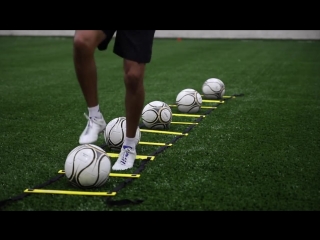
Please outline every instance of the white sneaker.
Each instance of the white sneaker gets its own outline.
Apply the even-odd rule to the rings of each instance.
[[[132,168],[134,164],[134,162],[136,158],[136,150],[129,146],[123,146],[120,153],[118,158],[116,162],[113,166],[112,169],[115,170],[124,170]]]
[[[100,118],[93,118],[84,113],[84,115],[88,120],[87,126],[86,127],[82,133],[79,139],[79,144],[88,144],[96,142],[98,139],[98,135],[105,130],[106,126],[106,123],[103,117],[103,116]]]

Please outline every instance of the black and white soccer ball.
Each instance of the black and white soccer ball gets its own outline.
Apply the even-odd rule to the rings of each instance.
[[[143,109],[141,118],[143,123],[148,129],[161,130],[169,129],[172,121],[172,111],[169,105],[166,103],[162,101],[152,101],[145,105],[144,109]]]
[[[111,162],[105,151],[101,148],[95,145],[91,144],[85,144],[76,147],[69,153],[66,159],[64,168],[65,172],[65,175],[70,183],[74,186],[82,189],[89,188],[98,188],[103,186],[108,180],[111,169]]]
[[[123,144],[126,133],[126,117],[117,117],[110,121],[107,125],[104,131],[104,137],[107,147],[112,150],[120,152]],[[137,127],[135,138],[138,146],[138,144],[141,138],[141,132],[139,127]]]
[[[193,89],[189,88],[188,88],[179,92],[177,96],[176,97],[176,102],[177,108],[180,112],[185,113],[196,113],[200,111],[202,104],[202,98],[199,92]]]
[[[202,90],[204,98],[209,99],[222,99],[225,93],[225,85],[220,79],[216,78],[209,78],[204,82],[202,86]]]

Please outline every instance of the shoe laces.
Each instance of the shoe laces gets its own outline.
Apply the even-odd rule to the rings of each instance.
[[[85,117],[88,121],[88,127],[92,127],[92,123],[97,123],[95,124],[102,125],[93,117],[89,117],[85,112],[84,114]]]
[[[125,165],[127,161],[127,157],[128,157],[132,149],[132,147],[128,146],[123,146],[123,148],[124,152],[120,162],[122,165]]]

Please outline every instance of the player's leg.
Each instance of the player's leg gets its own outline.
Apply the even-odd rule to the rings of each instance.
[[[136,133],[137,127],[140,121],[141,115],[144,105],[145,93],[143,79],[144,81],[144,76],[146,64],[144,63],[139,63],[130,60],[124,59],[124,81],[126,90],[125,95],[125,104],[127,124],[126,129],[127,129],[126,134],[126,138],[134,138]]]
[[[123,170],[132,168],[136,157],[136,147],[137,143],[135,138],[136,131],[140,121],[141,115],[144,105],[145,94],[144,85],[144,77],[146,66],[151,60],[154,31],[146,30],[120,30],[117,34],[117,38],[115,44],[114,52],[118,55],[124,58],[124,82],[126,91],[125,96],[126,126],[126,136],[124,140],[123,146],[116,162],[111,169],[116,170]]]
[[[112,37],[108,36],[101,30],[76,30],[74,37],[74,45],[73,43],[74,56],[73,56],[76,75],[84,97],[89,111],[89,116],[85,114],[85,115],[88,120],[86,127],[80,136],[79,143],[82,144],[92,143],[96,142],[98,138],[98,134],[103,131],[106,126],[106,123],[99,108],[98,96],[97,83],[97,73],[95,61],[94,57],[94,53],[97,47],[102,43],[107,46],[106,40],[110,40]]]

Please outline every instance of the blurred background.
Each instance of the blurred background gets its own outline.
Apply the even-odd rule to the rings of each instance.
[[[155,36],[157,38],[204,38],[211,39],[209,38],[218,39],[218,38],[225,39],[307,39],[313,40],[320,39],[320,30],[157,30]],[[75,30],[0,30],[0,35],[5,36],[73,36]]]

